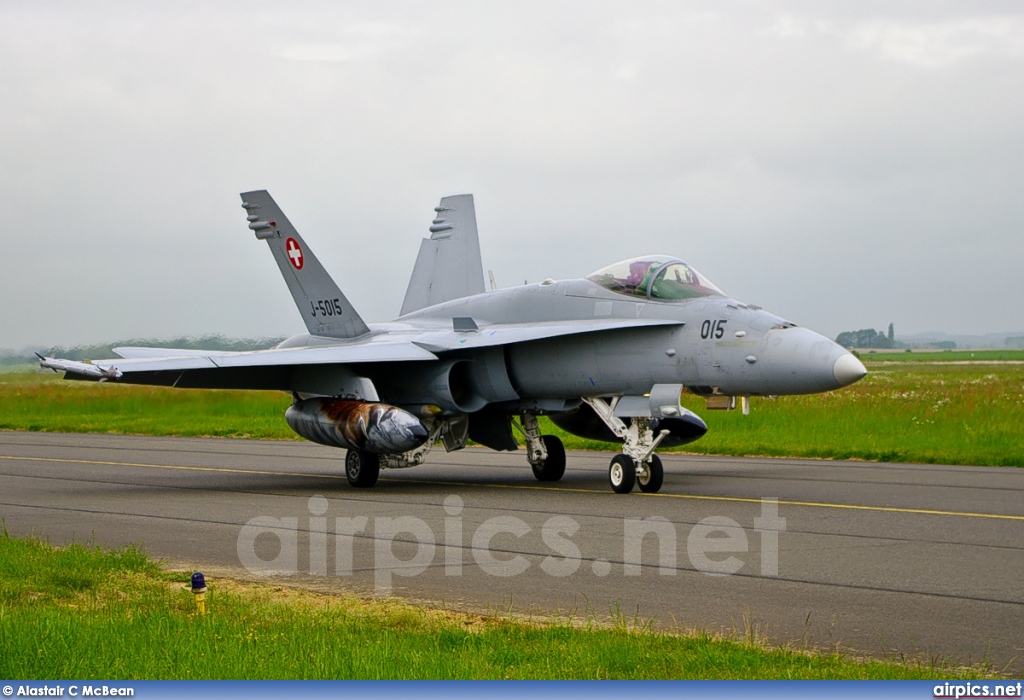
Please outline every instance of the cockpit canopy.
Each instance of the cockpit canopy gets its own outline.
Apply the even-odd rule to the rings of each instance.
[[[586,278],[614,292],[661,301],[676,301],[699,297],[725,296],[723,292],[696,270],[681,260],[666,256],[645,256],[618,262],[590,274]]]

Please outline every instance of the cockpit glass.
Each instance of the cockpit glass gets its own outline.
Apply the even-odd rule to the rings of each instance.
[[[612,291],[633,296],[665,301],[672,301],[711,296],[724,296],[723,292],[696,270],[681,260],[664,256],[648,256],[619,262],[592,273],[588,279]]]

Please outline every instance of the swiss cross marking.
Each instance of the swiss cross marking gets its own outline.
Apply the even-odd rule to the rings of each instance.
[[[288,238],[286,242],[286,251],[290,262],[295,269],[300,270],[303,268],[304,260],[302,249],[294,238]]]

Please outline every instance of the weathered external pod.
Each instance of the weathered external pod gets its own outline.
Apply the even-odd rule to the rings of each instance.
[[[422,445],[428,437],[428,432],[419,419],[402,409],[387,404],[334,398],[312,398],[294,402],[284,415],[290,427],[299,435],[311,441],[325,445],[382,454],[398,454],[412,450]]]

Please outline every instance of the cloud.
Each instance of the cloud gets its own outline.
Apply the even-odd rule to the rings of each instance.
[[[280,52],[280,56],[287,59],[301,61],[326,62],[341,62],[353,60],[356,56],[356,52],[353,48],[343,45],[299,45],[284,49]]]
[[[862,23],[850,31],[847,42],[851,49],[872,52],[887,60],[933,69],[951,66],[974,58],[993,57],[1020,59],[1024,54],[1024,17],[982,17],[940,22],[924,23],[877,21]]]
[[[777,19],[770,25],[759,30],[758,35],[785,39],[792,38],[803,38],[815,35],[831,34],[833,30],[833,23],[827,20],[818,18],[808,18],[791,15],[786,15]]]
[[[438,197],[463,192],[476,194],[482,250],[500,283],[577,276],[638,253],[661,252],[686,258],[728,292],[827,333],[895,321],[900,329],[989,331],[1007,324],[1002,306],[977,300],[1023,297],[1024,222],[1017,189],[1024,178],[1024,68],[1018,41],[1024,30],[1010,3],[995,16],[956,2],[862,8],[834,2],[721,5],[601,2],[323,2],[154,5],[11,2],[0,3],[0,64],[5,67],[0,129],[0,206],[9,232],[0,295],[15,301],[0,308],[0,345],[89,342],[139,335],[283,335],[303,328],[268,255],[245,227],[237,192],[269,188],[367,321],[393,319]],[[943,283],[934,270],[969,271],[971,289]]]
[[[341,36],[340,41],[321,43],[314,42],[291,45],[279,51],[280,56],[289,60],[319,62],[342,62],[373,59],[388,51],[400,48],[417,33],[411,28],[394,24],[375,22],[357,22],[340,28],[335,32]]]

